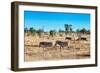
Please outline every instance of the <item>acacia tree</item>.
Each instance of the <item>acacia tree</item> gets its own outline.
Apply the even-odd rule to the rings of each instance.
[[[80,33],[84,34],[88,32],[87,31],[85,28],[82,28],[80,31]]]
[[[50,32],[49,30],[50,36],[54,37],[56,35],[56,31],[54,30],[50,30]]]
[[[42,33],[45,31],[43,29],[38,29],[37,32],[38,35],[41,39]]]
[[[25,33],[28,32],[28,28],[24,28],[24,31]]]
[[[71,24],[70,27],[70,33],[73,31],[72,26]]]
[[[67,34],[69,30],[69,25],[67,24],[65,24],[65,34]]]
[[[36,34],[36,30],[32,27],[30,27],[29,31],[32,33],[30,34],[34,36]]]
[[[29,32],[28,28],[24,28],[24,34],[28,36],[30,35]]]
[[[65,24],[65,34],[69,33],[70,32],[71,34],[72,30],[72,25],[70,24]]]

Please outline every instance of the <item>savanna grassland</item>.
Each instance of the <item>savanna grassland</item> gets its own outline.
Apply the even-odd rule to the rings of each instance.
[[[85,29],[86,28],[81,29],[77,29],[77,31],[72,31],[71,27],[68,27],[68,25],[66,25],[65,30],[58,30],[60,31],[51,30],[48,32],[47,32],[42,29],[37,30],[33,28],[27,29],[26,27],[25,30],[25,39],[24,37],[25,42],[24,47],[25,45],[24,52],[24,59],[26,62],[33,61],[49,60],[55,60],[70,59],[83,59],[90,58],[90,31]],[[56,42],[59,41],[59,43]]]

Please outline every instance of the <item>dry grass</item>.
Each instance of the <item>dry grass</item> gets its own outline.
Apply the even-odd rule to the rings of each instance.
[[[90,43],[89,39],[88,41],[71,41],[67,42],[69,43],[69,46],[67,47],[65,47],[60,50],[60,47],[59,46],[53,47],[54,46],[47,48],[43,48],[39,47],[39,42],[44,41],[49,41],[53,42],[53,46],[54,45],[56,40],[66,41],[63,39],[66,37],[61,38],[63,37],[57,37],[57,36],[53,38],[48,38],[46,37],[40,38],[37,36],[32,37],[34,36],[25,36],[25,59],[24,57],[25,61],[29,62],[27,61],[34,61],[49,60],[54,60],[69,59],[81,59],[90,58]]]

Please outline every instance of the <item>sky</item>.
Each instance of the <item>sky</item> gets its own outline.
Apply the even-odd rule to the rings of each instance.
[[[85,28],[88,30],[90,29],[90,14],[76,13],[71,13],[57,12],[49,12],[35,11],[24,11],[24,28],[28,28],[28,30],[31,26],[32,27],[36,29],[44,29],[44,31],[56,30],[57,32],[59,29],[64,30],[65,29],[64,26],[66,24],[71,24],[74,31],[76,31],[76,29],[80,29]]]

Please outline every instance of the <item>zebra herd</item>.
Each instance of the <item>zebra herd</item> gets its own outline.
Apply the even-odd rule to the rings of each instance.
[[[59,48],[63,48],[67,46],[68,46],[68,42],[64,41],[55,41],[54,47],[56,47],[58,45],[61,47]],[[53,45],[53,43],[51,42],[40,42],[39,45],[39,47],[45,48],[50,47],[54,46]]]
[[[45,42],[43,41],[39,43],[39,47],[46,48],[50,47],[54,47],[59,46],[60,48],[60,49],[65,47],[69,47],[68,43],[69,45],[69,42],[70,41],[73,39],[70,37],[66,37],[65,40],[68,40],[68,41],[62,41],[56,40],[54,45],[53,46],[53,42]],[[84,38],[79,38],[75,41],[81,40],[85,40],[86,41],[88,39]]]

